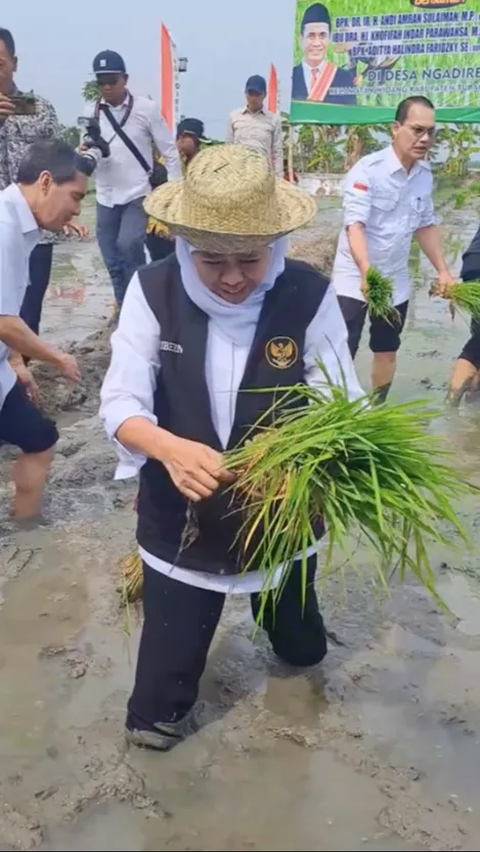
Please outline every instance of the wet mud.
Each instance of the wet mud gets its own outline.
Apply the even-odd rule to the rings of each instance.
[[[93,241],[56,247],[55,283],[46,306],[44,329],[48,338],[67,342],[78,355],[85,379],[74,390],[43,368],[37,371],[45,407],[55,414],[62,432],[47,496],[45,528],[17,532],[8,521],[8,469],[13,453],[3,447],[0,495],[0,849],[79,850],[385,850],[474,850],[480,844],[480,690],[478,671],[480,657],[479,510],[474,500],[458,509],[475,539],[474,553],[432,551],[441,594],[452,611],[446,616],[415,584],[393,588],[389,600],[374,586],[368,552],[358,549],[358,573],[334,577],[319,591],[327,624],[339,639],[322,666],[301,675],[278,664],[260,632],[253,636],[248,604],[236,599],[227,605],[202,684],[203,729],[167,756],[126,749],[122,732],[139,635],[140,612],[119,609],[117,563],[133,545],[135,482],[114,483],[115,458],[104,437],[96,415],[99,386],[109,358],[111,293]],[[444,303],[428,298],[423,265],[413,256],[416,286],[394,391],[396,399],[429,398],[441,407],[450,366],[468,334],[460,318],[453,323]],[[466,407],[454,415],[440,417],[435,427],[449,438],[460,464],[478,477],[480,413]],[[476,227],[478,211],[447,213],[450,250],[458,269],[459,253]],[[315,253],[314,241],[325,242],[340,219],[338,207],[324,203],[314,227],[299,237]],[[359,372],[367,387],[369,356],[365,349],[359,357]]]

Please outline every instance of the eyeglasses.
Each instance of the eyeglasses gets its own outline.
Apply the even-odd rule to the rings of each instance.
[[[426,128],[417,125],[413,125],[405,124],[404,126],[408,128],[412,132],[416,139],[420,139],[426,135],[427,135],[430,140],[434,139],[436,132],[436,126]]]

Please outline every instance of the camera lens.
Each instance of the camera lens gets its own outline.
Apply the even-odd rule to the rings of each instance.
[[[89,177],[93,174],[99,161],[102,159],[102,155],[101,151],[97,148],[92,148],[86,152],[81,152],[82,167],[82,171]]]

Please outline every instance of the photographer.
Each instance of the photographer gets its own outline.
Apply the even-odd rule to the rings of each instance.
[[[117,52],[106,50],[97,55],[92,64],[101,95],[83,141],[82,152],[95,154],[97,162],[94,174],[97,196],[97,237],[102,256],[111,278],[117,305],[121,306],[129,282],[138,267],[145,263],[145,234],[147,219],[142,202],[155,183],[153,152],[154,145],[164,160],[169,179],[181,178],[180,159],[173,139],[154,102],[144,97],[133,97],[127,88],[128,76],[123,58]]]
[[[36,95],[32,98],[19,91],[14,79],[18,64],[14,39],[10,31],[0,27],[0,192],[16,180],[20,163],[30,145],[39,140],[52,139],[59,136],[59,126],[54,107],[46,100]],[[32,251],[29,262],[29,283],[21,310],[21,317],[36,334],[39,330],[43,299],[48,286],[52,265],[53,247],[57,237],[53,234],[44,232],[40,241]],[[83,237],[83,229],[69,222],[64,230],[68,233],[71,229]]]

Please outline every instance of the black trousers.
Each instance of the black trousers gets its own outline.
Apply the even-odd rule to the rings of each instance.
[[[128,705],[127,726],[141,730],[151,730],[157,722],[179,722],[195,704],[209,649],[222,613],[226,597],[222,594],[181,583],[143,564],[144,584],[143,590],[144,622],[139,651],[134,689]],[[268,600],[263,617],[263,627],[267,632],[274,651],[285,662],[293,666],[311,666],[321,662],[327,651],[326,636],[314,586],[317,555],[308,559],[306,601],[302,604],[301,564],[297,562],[278,601]],[[251,595],[252,611],[255,619],[259,616],[260,604],[259,595]]]
[[[471,337],[467,342],[459,356],[459,358],[469,361],[477,370],[480,370],[480,323],[478,319],[472,318],[470,328]]]
[[[398,352],[401,344],[401,335],[405,323],[408,307],[408,301],[396,306],[398,317],[392,321],[376,317],[370,317],[370,350],[374,353]],[[367,318],[367,305],[363,301],[340,295],[338,299],[348,330],[348,343],[351,356],[355,359],[360,343],[365,322]]]
[[[40,325],[43,301],[49,283],[53,257],[53,244],[40,244],[35,247],[30,255],[29,268],[29,284],[26,291],[20,313],[21,317],[29,327],[33,331],[38,335]]]

